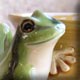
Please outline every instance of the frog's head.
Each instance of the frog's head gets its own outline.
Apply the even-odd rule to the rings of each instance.
[[[46,16],[46,15],[39,11],[35,11],[32,15],[31,17],[26,17],[22,18],[18,26],[18,30],[21,34],[22,36],[21,40],[22,38],[22,41],[27,42],[29,44],[35,44],[44,42],[48,41],[52,39],[54,39],[59,36],[63,34],[65,31],[65,25],[59,21],[51,17]]]

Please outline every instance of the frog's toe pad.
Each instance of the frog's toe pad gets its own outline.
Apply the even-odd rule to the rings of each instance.
[[[75,53],[74,52],[74,48],[67,48],[63,50],[58,50],[54,51],[53,56],[51,67],[50,74],[54,75],[59,73],[58,68],[59,67],[62,72],[66,72],[69,71],[71,66],[70,65],[75,63],[76,61]]]

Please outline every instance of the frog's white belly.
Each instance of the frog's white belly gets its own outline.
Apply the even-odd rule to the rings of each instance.
[[[27,61],[29,64],[33,65],[34,70],[33,68],[31,72],[33,72],[30,74],[34,77],[36,77],[38,78],[33,80],[47,80],[48,75],[50,70],[51,63],[53,50],[54,50],[54,47],[59,38],[55,38],[57,39],[54,39],[44,43],[33,45],[29,45],[28,47],[29,55]]]

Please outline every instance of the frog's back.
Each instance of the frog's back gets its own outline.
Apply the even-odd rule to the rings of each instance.
[[[5,74],[7,69],[8,69],[8,67],[9,61],[8,63],[9,59],[9,50],[11,45],[12,39],[12,35],[9,27],[7,27],[9,26],[4,23],[0,23],[0,80],[1,78],[4,74]]]

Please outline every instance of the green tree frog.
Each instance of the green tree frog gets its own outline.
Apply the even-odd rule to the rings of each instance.
[[[22,18],[17,26],[17,29],[15,34],[13,38],[11,34],[11,32],[9,28],[6,24],[2,23],[0,25],[0,80],[47,80],[49,74],[52,58],[52,56],[54,52],[54,48],[56,44],[59,39],[65,32],[65,25],[61,22],[53,18],[46,15],[39,11],[35,11],[32,15],[33,16],[28,17],[24,17]]]

